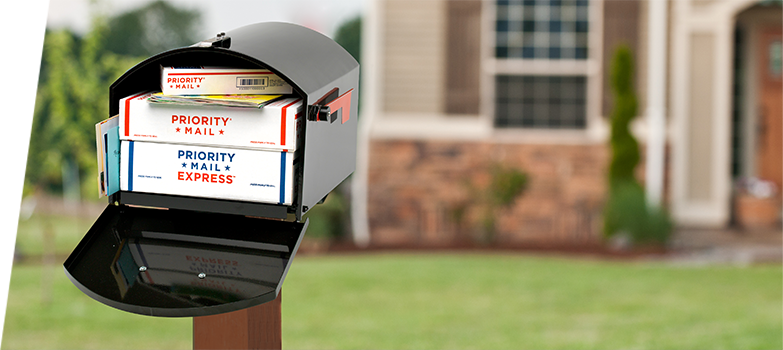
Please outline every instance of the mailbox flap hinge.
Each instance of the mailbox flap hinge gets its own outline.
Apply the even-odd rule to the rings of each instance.
[[[230,48],[231,42],[231,37],[226,36],[225,32],[220,32],[215,37],[196,43],[190,47],[213,47],[226,48],[226,49]]]

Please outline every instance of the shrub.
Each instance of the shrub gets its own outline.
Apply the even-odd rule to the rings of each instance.
[[[348,213],[348,203],[339,188],[329,193],[324,202],[315,206],[305,214],[304,218],[309,218],[310,222],[307,232],[309,238],[337,240],[345,238],[347,233],[346,220]]]
[[[503,207],[507,207],[521,194],[526,187],[527,183],[527,174],[515,168],[506,168],[497,164],[493,169],[492,174],[492,181],[490,185],[490,192],[492,197],[492,201],[497,205]]]
[[[607,238],[620,233],[626,233],[634,244],[664,244],[668,239],[673,225],[667,213],[661,208],[651,207],[647,205],[643,188],[634,177],[634,170],[640,159],[638,143],[630,132],[630,123],[636,115],[637,102],[633,86],[633,60],[631,51],[627,46],[623,45],[617,48],[612,62],[610,82],[614,93],[614,108],[611,115],[611,134],[610,143],[612,155],[609,171],[609,197],[604,213],[604,233]]]
[[[612,156],[609,172],[610,189],[624,182],[635,183],[634,170],[640,159],[638,143],[630,132],[630,123],[636,115],[637,109],[637,102],[633,87],[633,59],[630,49],[623,45],[618,48],[612,62],[611,78],[610,82],[614,93],[614,108],[611,115],[611,137],[610,141]]]
[[[528,177],[526,173],[518,169],[505,166],[501,164],[496,164],[491,167],[491,177],[490,182],[485,188],[478,190],[474,185],[468,185],[473,193],[472,198],[476,199],[476,204],[480,210],[479,225],[476,239],[482,243],[491,243],[495,241],[495,228],[498,212],[511,206],[514,202],[524,191],[527,185]],[[455,207],[455,217],[462,217],[467,207],[466,205]]]
[[[608,202],[604,212],[606,233],[609,237],[619,234],[626,234],[634,244],[663,244],[667,242],[673,225],[667,213],[659,208],[650,208],[646,203],[644,189],[637,183],[624,183],[616,187]]]

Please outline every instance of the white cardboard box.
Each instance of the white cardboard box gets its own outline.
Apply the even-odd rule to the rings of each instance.
[[[132,95],[120,100],[120,140],[130,140],[181,143],[200,145],[212,145],[273,150],[295,150],[300,129],[297,122],[303,120],[302,100],[298,98],[285,98],[259,109],[251,108],[208,106],[201,107],[172,104],[151,103],[146,100],[152,92]]]
[[[215,94],[219,95],[232,94],[289,94],[293,91],[292,87],[281,78],[267,69],[239,69],[215,67],[180,68],[174,67],[161,67],[161,88],[163,93],[167,95],[206,95]]]
[[[120,190],[128,191],[175,195],[291,205],[293,197],[293,180],[294,154],[284,151],[269,151],[148,142],[130,141],[121,141],[120,182]]]

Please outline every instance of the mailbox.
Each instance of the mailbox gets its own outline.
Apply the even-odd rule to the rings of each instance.
[[[294,24],[270,22],[250,25],[226,32],[188,47],[173,49],[148,58],[127,71],[110,86],[110,116],[119,114],[121,99],[140,92],[160,89],[161,67],[172,66],[184,67],[210,66],[268,69],[292,87],[292,96],[302,100],[301,117],[298,121],[297,147],[291,156],[295,159],[289,168],[291,183],[290,199],[279,203],[232,199],[221,199],[181,194],[174,195],[126,190],[121,190],[109,196],[109,204],[65,262],[64,267],[67,276],[81,291],[100,302],[125,311],[152,316],[201,316],[234,311],[276,299],[308,224],[301,217],[355,170],[359,64],[349,53],[331,39],[315,31]]]

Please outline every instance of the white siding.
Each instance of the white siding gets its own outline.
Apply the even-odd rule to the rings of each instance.
[[[383,25],[382,32],[384,47],[381,48],[384,66],[381,71],[382,91],[382,111],[392,112],[441,113],[444,108],[445,56],[445,5],[443,1],[406,1],[394,0],[384,2],[382,6]]]

